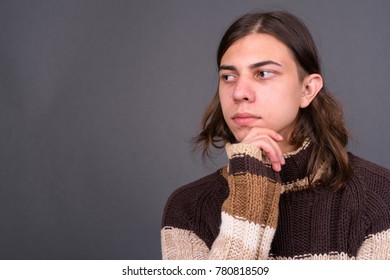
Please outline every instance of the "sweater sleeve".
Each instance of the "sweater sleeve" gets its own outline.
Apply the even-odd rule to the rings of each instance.
[[[358,252],[357,259],[360,260],[390,260],[390,229],[378,233],[370,235],[366,239],[362,244]]]
[[[267,259],[275,231],[278,217],[278,207],[281,190],[281,186],[279,176],[272,170],[271,166],[262,159],[262,151],[253,145],[241,144],[234,144],[226,146],[229,162],[228,178],[229,190],[229,195],[222,207],[222,220],[220,232],[211,249],[210,256],[214,259]]]
[[[357,170],[359,172],[361,185],[366,186],[364,197],[364,214],[361,220],[365,226],[366,224],[364,240],[360,246],[357,253],[357,259],[364,260],[390,260],[390,172],[389,170],[372,163],[365,161],[360,161],[361,165]]]
[[[197,235],[190,231],[168,227],[162,228],[163,259],[267,259],[276,228],[278,216],[278,207],[281,190],[279,174],[273,171],[270,164],[263,159],[261,150],[254,146],[240,143],[226,146],[229,163],[228,168],[228,175],[229,195],[222,205],[220,231],[209,250],[206,245]]]

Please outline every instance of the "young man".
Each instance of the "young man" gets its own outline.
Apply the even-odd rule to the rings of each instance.
[[[162,227],[162,255],[166,259],[390,259],[390,171],[346,152],[348,133],[344,125],[341,109],[324,86],[316,48],[313,39],[306,26],[297,17],[285,12],[270,12],[244,15],[231,25],[221,40],[217,57],[220,78],[218,91],[206,111],[202,122],[203,128],[196,140],[206,155],[210,145],[218,146],[221,141],[226,150],[229,162],[227,166],[208,176],[179,189],[172,194],[166,205]]]

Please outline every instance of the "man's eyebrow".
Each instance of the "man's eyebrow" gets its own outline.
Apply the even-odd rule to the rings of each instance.
[[[248,67],[251,69],[255,69],[266,65],[275,65],[281,67],[283,66],[281,64],[271,60],[265,60],[267,61],[263,61],[252,64]],[[227,65],[220,65],[218,70],[220,71],[223,70],[237,71],[237,69],[235,66]]]
[[[235,66],[224,65],[220,65],[218,71],[225,70],[235,71],[237,70]]]
[[[281,64],[271,60],[265,60],[267,61],[263,61],[255,63],[251,65],[250,64],[250,69],[253,69],[267,65],[275,65],[281,67],[283,66]]]

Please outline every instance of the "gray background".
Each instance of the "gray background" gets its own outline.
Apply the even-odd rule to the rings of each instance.
[[[2,0],[0,6],[0,259],[160,259],[160,223],[165,202],[171,192],[178,187],[213,171],[226,162],[224,154],[217,154],[214,162],[203,163],[200,156],[191,152],[190,139],[198,132],[200,118],[217,85],[215,54],[218,42],[228,25],[241,14],[256,9],[286,9],[301,17],[308,25],[316,39],[321,56],[327,85],[344,104],[347,124],[356,139],[349,147],[356,154],[389,168],[389,95],[390,1],[236,1],[230,0],[196,1],[120,1],[116,0],[98,1],[28,1]]]

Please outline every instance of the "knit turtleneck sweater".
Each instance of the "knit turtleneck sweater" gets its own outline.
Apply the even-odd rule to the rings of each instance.
[[[252,145],[240,144],[227,145],[228,165],[214,173],[178,189],[170,197],[166,205],[163,217],[161,235],[163,259],[390,259],[390,171],[349,153],[349,161],[354,173],[349,181],[337,193],[325,184],[310,186],[306,173],[308,159],[313,145],[306,141],[296,152],[285,154],[286,163],[279,173],[274,171],[259,149]],[[320,177],[323,171],[324,166],[314,174],[314,182]]]

